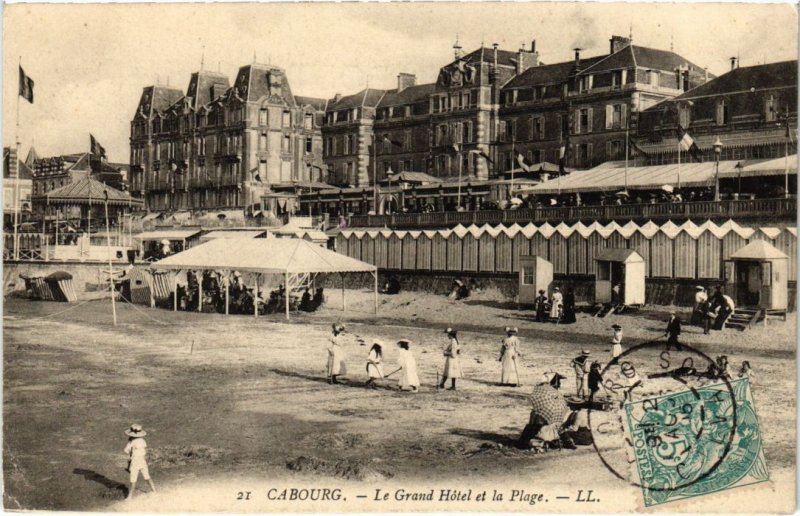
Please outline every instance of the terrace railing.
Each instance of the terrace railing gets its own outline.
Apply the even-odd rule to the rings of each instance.
[[[515,223],[521,224],[560,221],[596,220],[600,221],[649,219],[653,220],[703,218],[747,218],[762,217],[772,220],[778,219],[795,220],[797,213],[797,198],[774,198],[769,199],[730,200],[671,203],[559,207],[522,208],[514,210],[491,210],[460,212],[452,211],[424,213],[401,213],[389,215],[352,215],[349,220],[349,227],[421,227],[448,227],[457,225]]]

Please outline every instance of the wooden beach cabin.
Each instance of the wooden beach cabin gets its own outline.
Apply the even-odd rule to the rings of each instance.
[[[538,256],[519,256],[519,280],[518,305],[533,305],[537,296],[539,290],[544,290],[549,297],[553,279],[553,264],[550,262]]]
[[[632,249],[612,248],[605,248],[598,251],[594,258],[596,262],[595,289],[595,303],[631,306],[640,306],[645,304],[645,261],[639,253]],[[616,285],[618,292],[613,289]]]
[[[786,312],[788,305],[788,256],[765,240],[755,240],[730,255],[730,259],[725,261],[725,290],[735,301],[738,312],[740,307],[768,311]]]

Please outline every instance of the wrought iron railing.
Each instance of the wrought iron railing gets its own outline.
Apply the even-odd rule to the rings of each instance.
[[[349,218],[349,227],[445,227],[458,225],[512,223],[525,224],[529,222],[593,220],[601,221],[651,219],[730,218],[761,217],[772,219],[795,219],[797,212],[797,198],[779,198],[777,199],[757,199],[645,204],[626,204],[620,205],[522,208],[513,210],[453,211],[422,213],[402,213],[387,215],[354,215]]]

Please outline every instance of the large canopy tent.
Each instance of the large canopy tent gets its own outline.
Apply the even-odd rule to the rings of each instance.
[[[289,319],[289,294],[294,287],[301,285],[316,274],[323,273],[342,273],[343,310],[344,308],[344,273],[370,272],[374,277],[375,311],[377,313],[377,299],[378,286],[377,267],[372,265],[323,248],[306,240],[293,238],[270,238],[264,239],[255,238],[251,239],[215,239],[151,264],[151,269],[174,271],[176,276],[180,270],[215,270],[250,272],[256,274],[255,294],[258,295],[258,279],[261,274],[281,275],[284,281],[286,318]],[[174,292],[176,297],[175,308],[177,310],[177,287]],[[254,316],[258,314],[257,303],[255,303]]]

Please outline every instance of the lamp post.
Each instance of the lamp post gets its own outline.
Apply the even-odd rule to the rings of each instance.
[[[719,180],[719,163],[723,145],[718,136],[717,136],[713,144],[716,162],[715,171],[715,194],[714,201],[720,201]]]

